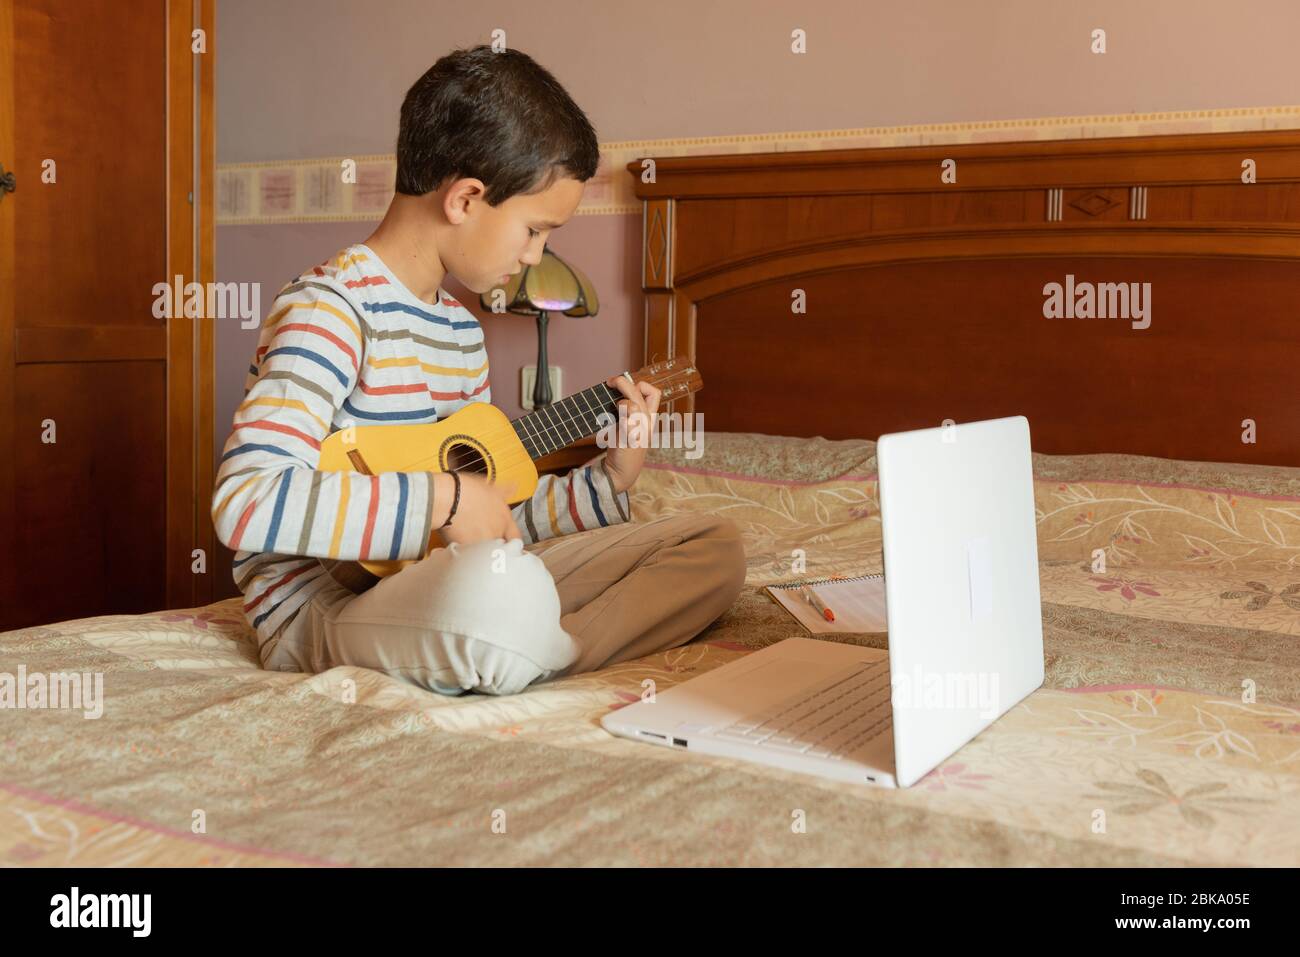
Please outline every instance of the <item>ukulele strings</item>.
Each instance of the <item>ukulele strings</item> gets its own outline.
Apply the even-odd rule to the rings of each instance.
[[[520,435],[512,422],[507,426],[496,426],[488,428],[474,437],[487,444],[507,435],[512,436],[522,443],[550,437],[547,433],[554,432],[557,439],[564,437],[558,425],[547,425],[545,431],[536,435]],[[532,462],[536,458],[529,453],[525,444],[524,455],[520,456],[517,451],[512,450],[513,455],[501,458],[497,467],[498,472],[524,462]],[[571,427],[578,422],[582,422],[582,427],[580,438],[589,427],[581,415],[568,418],[558,415],[559,425]],[[403,465],[406,469],[437,461],[441,455],[435,454],[411,460]],[[483,468],[478,468],[473,465],[457,468],[456,471],[462,471],[486,474],[488,470],[482,456],[478,453],[478,462],[484,462]],[[560,441],[556,449],[562,448],[578,439]]]
[[[583,434],[595,434],[584,432],[591,427],[583,416],[590,414],[598,415],[611,409],[603,408],[593,413],[589,410],[572,417],[557,413],[558,424],[546,424],[545,429],[538,436],[530,435],[520,436],[513,424],[540,413],[534,413],[509,423],[508,427],[494,426],[475,436],[485,444],[495,442],[497,438],[509,435],[523,442],[534,440],[539,437],[550,438],[549,433],[554,432],[556,438],[564,437],[559,426],[572,427],[581,421]],[[536,459],[528,453],[526,445],[522,457],[516,450],[510,455],[502,458],[497,465],[497,472],[513,467],[524,462],[532,462]],[[418,468],[426,463],[437,462],[441,455],[435,454],[411,460],[393,471],[405,471]],[[454,470],[478,474],[487,474],[488,467],[481,454],[477,454],[477,462]],[[622,394],[613,392],[608,385],[601,383],[612,399],[615,395],[622,399]],[[556,452],[577,439],[563,442],[557,447]]]

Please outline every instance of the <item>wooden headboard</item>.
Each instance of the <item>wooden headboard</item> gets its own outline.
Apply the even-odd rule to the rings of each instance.
[[[1035,451],[1057,454],[1119,452],[1204,461],[1300,465],[1300,131],[1259,132],[691,157],[654,158],[652,179],[643,160],[628,164],[644,207],[642,284],[646,295],[646,359],[690,355],[701,367],[706,388],[672,410],[702,413],[706,429],[842,438],[1017,414],[1028,416]],[[1044,316],[1051,282],[1062,286],[1057,302],[1086,311],[1087,283],[1116,317]],[[1140,296],[1124,303],[1120,285]],[[1242,442],[1253,422],[1254,443]]]

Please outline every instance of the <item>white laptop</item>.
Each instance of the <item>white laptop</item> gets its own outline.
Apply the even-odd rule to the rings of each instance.
[[[1039,577],[1029,427],[1023,415],[880,436],[877,448],[889,652],[805,636],[789,638],[601,718],[602,727],[617,735],[666,746],[769,764],[835,779],[887,787],[909,787],[1043,683],[1044,672]]]

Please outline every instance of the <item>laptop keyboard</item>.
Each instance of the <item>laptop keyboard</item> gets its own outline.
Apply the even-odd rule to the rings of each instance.
[[[891,687],[888,658],[873,662],[859,662],[838,671],[819,683],[802,689],[788,698],[713,732],[714,737],[755,744],[767,749],[840,759],[853,753],[892,727]]]

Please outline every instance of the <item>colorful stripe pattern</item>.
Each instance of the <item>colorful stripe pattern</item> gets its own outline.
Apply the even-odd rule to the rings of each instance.
[[[481,325],[471,312],[440,289],[436,306],[416,298],[368,247],[358,243],[283,287],[269,309],[248,374],[244,400],[236,411],[215,482],[212,516],[219,539],[236,552],[233,577],[245,597],[244,612],[257,633],[264,667],[277,646],[305,640],[294,628],[296,613],[332,580],[315,558],[409,560],[424,556],[432,532],[433,472],[363,474],[317,471],[321,442],[331,432],[352,425],[433,423],[474,401],[491,402],[487,360]],[[514,517],[527,543],[630,520],[628,493],[616,494],[603,459],[562,476],[542,476],[533,498],[514,506]]]

